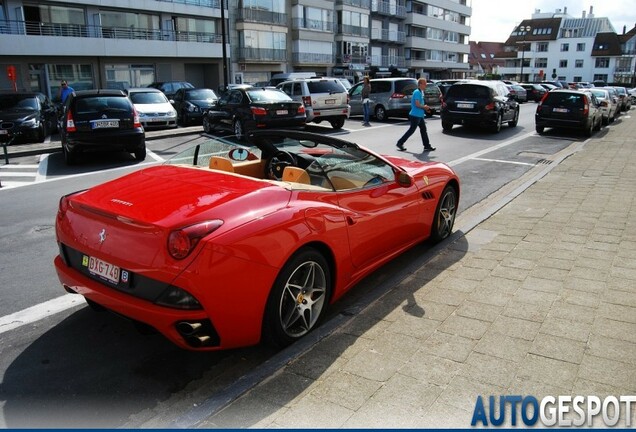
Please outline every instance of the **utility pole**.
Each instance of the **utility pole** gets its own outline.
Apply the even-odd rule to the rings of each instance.
[[[525,46],[526,34],[531,31],[531,26],[521,26],[517,29],[521,32],[523,32],[523,40],[521,45],[522,53],[521,65],[520,74],[520,81],[523,82],[523,72],[525,57]]]

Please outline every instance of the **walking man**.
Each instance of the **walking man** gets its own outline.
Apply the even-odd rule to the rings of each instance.
[[[424,94],[427,83],[426,78],[419,78],[417,82],[418,83],[418,87],[413,93],[411,101],[411,109],[409,113],[409,117],[410,127],[398,141],[396,145],[400,151],[405,151],[404,143],[415,131],[419,127],[423,145],[424,147],[424,151],[433,151],[437,148],[431,147],[424,118],[426,113],[431,109],[427,106],[425,102]]]
[[[364,77],[364,82],[363,87],[361,93],[363,113],[363,126],[371,126],[369,122],[370,114],[370,99],[371,88],[370,81],[369,77]]]

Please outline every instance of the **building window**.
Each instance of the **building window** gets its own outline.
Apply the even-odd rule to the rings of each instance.
[[[60,88],[59,84],[62,80],[66,80],[71,87],[76,91],[94,89],[96,88],[93,73],[93,69],[91,64],[48,64],[47,69],[50,83],[52,84],[50,88],[54,100],[57,100],[57,96]]]
[[[548,43],[546,42],[541,42],[536,44],[537,48],[537,52],[547,52],[548,50]]]
[[[546,58],[536,58],[534,62],[534,67],[539,68],[547,68],[548,59]]]
[[[580,51],[585,51],[585,43],[577,43],[577,51],[582,52]]]
[[[568,62],[568,60],[560,60],[559,65],[560,68],[567,68]]]
[[[441,41],[443,40],[444,34],[443,30],[429,27],[428,29],[427,27],[426,35],[427,39],[432,40],[436,40]]]
[[[584,60],[582,59],[578,59],[576,60],[575,61],[575,68],[583,68],[584,62]]]
[[[561,50],[562,52],[566,52],[569,51],[569,45],[568,43],[565,43],[561,44]]]
[[[600,57],[596,59],[595,66],[597,68],[608,68],[609,66],[609,58],[604,57]]]
[[[582,82],[582,77],[580,76],[574,76],[573,82]]]
[[[607,83],[608,81],[608,75],[606,74],[596,74],[593,76],[593,80],[596,81],[602,81]]]

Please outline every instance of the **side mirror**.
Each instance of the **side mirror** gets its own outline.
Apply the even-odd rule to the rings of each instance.
[[[407,173],[403,171],[400,171],[397,176],[397,182],[400,186],[405,187],[410,187],[413,185],[414,181],[412,177]]]

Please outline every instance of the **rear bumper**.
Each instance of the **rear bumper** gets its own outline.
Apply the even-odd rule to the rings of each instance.
[[[351,110],[349,104],[345,107],[341,106],[332,108],[322,109],[313,109],[315,108],[306,109],[307,122],[312,122],[325,121],[342,118],[346,119],[350,117]]]
[[[71,133],[64,136],[62,141],[64,146],[70,151],[133,151],[138,148],[145,147],[145,133],[142,127],[131,131],[118,131],[105,135],[95,136],[94,134],[81,132]]]
[[[541,127],[562,128],[570,129],[587,130],[589,127],[592,119],[576,120],[560,119],[540,117],[535,117],[535,123],[537,127]]]
[[[494,125],[496,122],[498,113],[495,111],[491,111],[472,113],[443,110],[441,112],[441,121],[456,124],[485,125]]]

